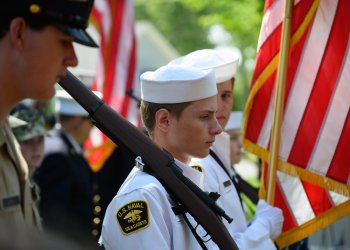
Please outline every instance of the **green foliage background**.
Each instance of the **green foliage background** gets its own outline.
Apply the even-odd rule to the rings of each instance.
[[[233,110],[243,110],[247,98],[251,76],[254,65],[256,48],[260,29],[264,5],[264,1],[254,0],[135,0],[135,12],[136,20],[150,20],[178,51],[179,53],[183,55],[195,50],[207,48],[212,48],[216,46],[210,38],[209,35],[211,27],[218,25],[222,26],[227,33],[226,39],[220,45],[237,47],[241,51],[242,57],[240,68],[238,70],[234,92],[234,103]]]

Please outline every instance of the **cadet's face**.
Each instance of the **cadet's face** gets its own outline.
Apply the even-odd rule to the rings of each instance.
[[[242,148],[241,133],[240,129],[233,129],[226,132],[230,135],[230,152],[231,164],[237,164],[241,160]]]
[[[46,100],[52,97],[55,94],[54,85],[65,73],[67,67],[70,66],[75,67],[78,62],[72,43],[72,38],[50,25],[39,31],[27,28],[24,33],[23,40],[23,46],[21,52],[21,63],[22,85],[20,91],[22,91],[22,98],[29,98],[42,100]]]
[[[90,132],[93,127],[93,125],[91,121],[86,117],[83,117],[77,116],[71,121],[72,123],[73,131],[72,129],[71,134],[77,142],[79,144],[83,144],[88,138],[90,134]]]
[[[82,123],[80,129],[82,137],[81,141],[78,143],[82,144],[88,139],[92,128],[93,128],[93,125],[91,121],[87,118],[82,118]]]
[[[38,136],[31,139],[20,142],[20,145],[21,151],[27,163],[29,168],[29,171],[30,177],[35,170],[35,169],[39,167],[41,164],[44,158],[44,137],[42,136]]]
[[[225,128],[231,113],[233,101],[233,84],[232,80],[229,80],[222,83],[218,84],[217,83],[218,93],[217,97],[218,107],[218,111],[216,117],[220,124],[222,128]]]
[[[185,163],[188,163],[192,157],[204,158],[209,154],[209,149],[213,144],[216,135],[220,134],[222,130],[216,118],[217,103],[216,96],[194,102],[184,109],[179,119],[173,116],[170,116],[169,123],[169,146],[167,149],[174,157]]]

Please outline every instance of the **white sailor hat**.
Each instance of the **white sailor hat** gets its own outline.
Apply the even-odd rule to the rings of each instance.
[[[239,55],[229,51],[223,51],[211,49],[201,49],[203,50],[198,50],[190,53],[186,55],[175,59],[168,63],[171,65],[178,64],[187,66],[191,66],[202,70],[209,69],[214,69],[215,73],[216,83],[218,84],[226,81],[232,79],[235,75],[237,70],[239,59]]]
[[[64,90],[56,90],[55,101],[55,109],[57,113],[61,115],[74,116],[79,116],[86,117],[89,115],[87,111],[77,102],[75,100],[69,93]],[[102,97],[101,93],[97,91],[93,91],[97,96],[101,98]]]
[[[141,75],[141,99],[148,102],[157,103],[180,103],[199,100],[214,96],[217,94],[217,87],[216,87],[214,71],[210,69],[208,70],[201,70],[191,67],[179,65],[166,65],[153,72],[146,72]]]
[[[230,117],[226,125],[225,130],[226,131],[232,130],[235,129],[241,129],[243,120],[243,112],[241,111],[232,111],[230,115]]]

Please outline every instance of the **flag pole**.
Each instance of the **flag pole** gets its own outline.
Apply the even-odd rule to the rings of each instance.
[[[276,91],[274,103],[275,108],[270,147],[269,163],[267,183],[267,195],[266,199],[269,204],[272,205],[274,204],[275,195],[276,175],[277,168],[279,155],[280,135],[284,106],[285,86],[287,70],[288,56],[291,28],[292,9],[293,5],[293,0],[285,0],[284,17],[282,29],[282,36],[280,49],[279,62],[277,73]]]

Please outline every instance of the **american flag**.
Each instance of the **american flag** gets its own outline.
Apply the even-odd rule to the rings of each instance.
[[[114,109],[125,118],[138,127],[140,122],[138,112],[138,102],[129,96],[126,92],[132,92],[137,96],[139,92],[139,86],[136,76],[137,72],[136,67],[136,43],[134,19],[134,8],[132,0],[95,0],[91,16],[92,22],[100,33],[100,47],[97,65],[97,73],[91,89],[103,92],[103,101]],[[92,132],[92,148],[87,151],[88,158],[93,170],[97,172],[115,147],[115,145],[97,129]]]
[[[277,170],[275,205],[283,209],[285,219],[282,235],[276,240],[280,247],[285,247],[350,214],[350,148],[348,144],[350,140],[350,23],[347,16],[350,12],[350,0],[295,0],[292,12],[291,36],[288,54],[287,71],[283,118],[281,128],[278,166]],[[243,137],[245,149],[258,155],[263,161],[265,174],[270,153],[270,139],[273,121],[276,75],[279,57],[284,5],[284,0],[266,0],[257,51],[256,64],[253,74],[249,97],[246,104]]]

